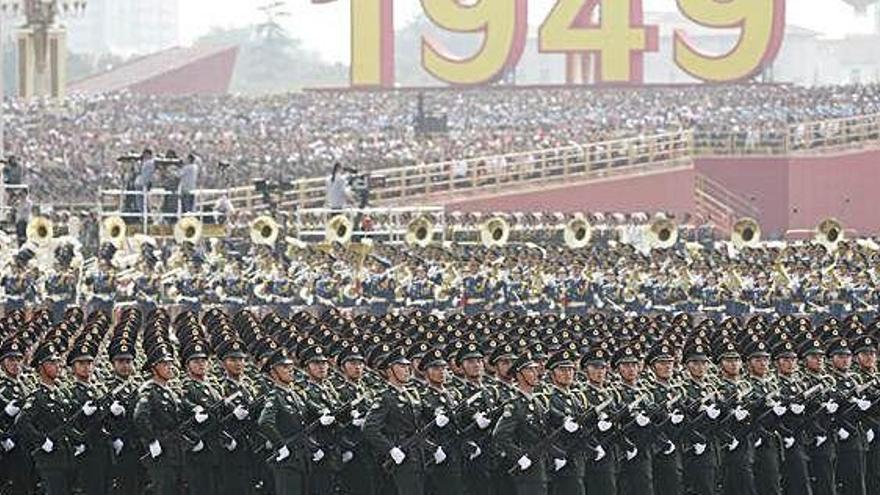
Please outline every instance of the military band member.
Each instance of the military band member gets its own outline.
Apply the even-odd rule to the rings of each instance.
[[[90,291],[91,295],[88,306],[88,312],[103,311],[108,313],[112,313],[116,295],[116,269],[112,262],[117,249],[112,243],[105,243],[100,246],[98,256],[98,265],[92,272],[88,274],[85,280],[86,285]]]
[[[175,495],[179,493],[179,485],[182,479],[182,470],[184,459],[182,433],[178,428],[185,420],[187,414],[177,393],[171,389],[169,382],[175,375],[174,359],[172,353],[165,344],[159,344],[149,351],[143,370],[151,373],[151,378],[140,388],[133,418],[140,437],[147,451],[146,464],[152,489],[156,495]]]
[[[23,246],[16,254],[9,273],[5,273],[2,278],[2,285],[4,293],[4,300],[3,304],[4,312],[7,315],[16,310],[25,309],[26,305],[35,303],[38,292],[34,284],[36,281],[33,273],[29,270],[28,265],[34,257],[36,253],[28,246]]]
[[[28,391],[21,377],[24,347],[13,337],[0,343],[0,415],[0,481],[0,492],[16,495],[27,495],[36,491],[32,461],[27,451],[28,445],[23,434],[16,429],[15,425],[25,403]]]
[[[55,263],[53,270],[46,280],[45,287],[51,306],[52,322],[60,322],[68,305],[76,301],[78,273],[70,266],[75,254],[73,244],[65,243],[57,246],[54,251]]]

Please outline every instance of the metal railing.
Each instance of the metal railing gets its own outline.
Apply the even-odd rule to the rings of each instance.
[[[694,137],[695,155],[699,156],[762,155],[780,155],[822,152],[832,152],[862,148],[867,146],[880,144],[880,114],[848,118],[834,119],[760,128],[723,131],[695,131]]]
[[[297,229],[298,238],[304,241],[320,242],[326,240],[326,227],[329,220],[338,215],[345,215],[352,223],[351,235],[355,238],[368,238],[379,239],[384,242],[399,243],[404,241],[410,222],[422,216],[427,217],[433,226],[430,235],[434,242],[445,241],[446,225],[445,209],[441,206],[413,206],[411,207],[385,207],[354,209],[336,209],[318,208],[297,210],[293,216]]]
[[[725,233],[730,233],[738,220],[744,217],[749,217],[760,220],[760,210],[745,198],[725,187],[720,183],[702,174],[696,174],[694,191],[696,212],[706,221]]]
[[[385,169],[370,172],[371,182],[371,200],[373,204],[394,205],[405,205],[413,201],[424,202],[426,198],[442,195],[468,194],[505,190],[514,187],[618,176],[692,164],[692,133],[685,131],[673,133],[638,137],[556,148]],[[319,208],[325,206],[326,178],[319,177],[296,180],[285,191],[272,195],[258,191],[252,186],[223,190],[236,209],[248,209],[273,201],[280,210],[290,210],[304,208]],[[203,201],[217,200],[211,194],[202,194]]]
[[[209,224],[217,223],[225,216],[222,212],[216,211],[212,202],[206,201],[205,197],[216,197],[219,193],[222,198],[222,190],[205,190],[193,191],[193,204],[191,209],[185,208],[183,197],[176,192],[158,188],[144,191],[106,190],[100,191],[100,200],[99,205],[101,218],[113,216],[121,217],[130,228],[143,233],[150,233],[155,231],[154,227],[162,225],[167,226],[173,225],[184,216],[197,217],[202,223]]]

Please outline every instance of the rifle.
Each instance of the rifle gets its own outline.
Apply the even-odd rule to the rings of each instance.
[[[298,432],[290,436],[283,439],[277,449],[285,447],[290,447],[301,439],[309,434],[321,425],[319,416],[319,418],[311,422]],[[359,397],[351,402],[327,414],[327,415],[335,417],[341,415],[360,404],[364,399],[364,397]],[[274,462],[275,456],[274,454],[264,460],[267,463]]]
[[[47,433],[45,437],[50,439],[57,436],[61,432],[69,428],[84,415],[82,407],[80,407],[75,414],[67,418],[60,424]],[[116,389],[106,393],[95,402],[96,412],[106,407],[106,401],[115,397],[115,395],[125,388],[125,383],[119,385]],[[35,455],[41,450],[41,446],[33,449],[30,453],[31,457]],[[82,433],[75,431],[75,435],[82,435]]]
[[[524,455],[531,459],[538,459],[541,454],[550,447],[555,440],[562,432],[566,431],[563,425],[552,431],[549,435],[545,436],[542,441],[528,450]],[[507,475],[512,475],[521,470],[518,464],[515,464],[507,470]]]
[[[410,436],[399,445],[399,448],[405,452],[408,449],[420,441],[432,430],[436,422],[432,419],[421,426],[414,435]],[[449,417],[455,417],[460,410],[464,407],[472,404],[481,396],[482,392],[477,392],[464,401],[461,402],[449,412]],[[393,467],[394,461],[388,458],[382,465],[383,469],[389,470]]]

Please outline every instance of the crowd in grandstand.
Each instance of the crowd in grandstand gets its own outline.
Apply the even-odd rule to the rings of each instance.
[[[222,96],[155,97],[121,93],[94,96],[74,95],[61,103],[7,101],[7,151],[20,159],[26,182],[30,184],[40,202],[94,201],[94,185],[120,187],[125,172],[116,158],[148,147],[159,153],[174,149],[180,154],[195,151],[204,157],[203,184],[207,187],[245,184],[257,176],[282,181],[326,174],[329,164],[337,161],[358,166],[362,170],[462,159],[518,151],[528,151],[690,129],[713,137],[739,133],[746,142],[755,142],[788,132],[791,124],[880,113],[880,85],[858,85],[806,88],[784,85],[739,86],[726,86],[634,89],[623,91],[572,89],[500,89],[428,91],[424,99],[429,114],[448,117],[449,132],[427,136],[415,133],[418,99],[416,92],[310,92],[260,97]],[[223,173],[216,165],[222,161],[232,165]]]

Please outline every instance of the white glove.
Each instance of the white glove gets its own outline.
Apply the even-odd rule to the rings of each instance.
[[[201,424],[205,422],[208,418],[208,413],[204,411],[204,409],[200,406],[196,406],[193,410],[194,414],[194,418],[196,423]]]
[[[579,430],[580,427],[578,423],[574,421],[572,417],[565,417],[563,423],[563,427],[566,431],[570,433],[574,433]]]
[[[323,450],[322,449],[318,449],[317,451],[313,453],[312,460],[313,462],[317,463],[321,461],[325,456],[325,454]]]
[[[781,404],[777,404],[772,407],[772,409],[773,413],[778,417],[782,416],[787,412],[787,408]]]
[[[247,418],[249,414],[249,412],[247,408],[240,404],[235,407],[232,413],[237,420],[241,421]]]
[[[93,405],[91,401],[87,401],[82,407],[82,411],[85,416],[88,417],[92,416],[97,410],[97,406]]]
[[[827,436],[816,436],[815,439],[815,447],[819,447],[827,441]]]
[[[744,421],[749,415],[748,411],[739,406],[733,410],[733,412],[734,416],[737,421],[740,422]]]
[[[801,415],[805,410],[805,406],[803,404],[793,403],[789,406],[789,408],[793,414],[797,415]]]
[[[630,451],[626,451],[626,460],[630,461],[631,460],[635,458],[638,454],[638,448],[636,447],[632,447],[634,448]]]
[[[435,417],[435,423],[437,427],[442,428],[446,426],[449,422],[449,417],[444,414],[440,413],[438,413]]]
[[[447,456],[445,452],[442,448],[438,446],[436,450],[434,452],[433,456],[435,464],[440,464],[444,462],[447,458]]]
[[[734,438],[732,442],[727,446],[728,450],[732,452],[733,451],[737,449],[739,445],[739,443],[738,439]]]
[[[706,452],[707,445],[703,443],[695,443],[693,446],[695,455],[698,456],[702,455]]]
[[[474,419],[477,425],[480,430],[484,430],[490,426],[491,422],[485,415],[482,411],[479,411],[473,415],[473,419]]]
[[[16,404],[16,401],[12,401],[7,403],[4,409],[5,414],[10,417],[14,417],[18,415],[21,410]]]
[[[394,462],[398,465],[402,464],[406,456],[404,452],[398,447],[393,447],[390,451],[390,455]]]
[[[613,423],[606,420],[600,420],[597,425],[598,428],[600,432],[606,432],[612,428],[613,427]]]
[[[674,442],[666,440],[668,441],[666,442],[667,446],[666,448],[663,452],[664,455],[670,455],[674,453],[676,449],[676,444],[675,446]]]
[[[7,438],[0,442],[5,452],[8,452],[14,449],[15,445],[15,443],[11,438]]]
[[[830,414],[834,414],[837,412],[839,405],[833,400],[829,400],[829,401],[823,404],[827,413]]]
[[[850,434],[845,428],[841,427],[837,432],[838,438],[843,441],[846,441],[850,436]]]
[[[196,445],[192,447],[191,451],[194,452],[199,452],[203,450],[205,446],[202,440],[199,440],[197,444]]]
[[[854,401],[858,408],[862,411],[866,411],[870,408],[872,404],[871,401],[864,399],[860,398],[856,398]]]
[[[125,410],[124,406],[121,405],[119,401],[114,401],[109,408],[112,415],[115,416],[121,416],[125,414]]]
[[[478,444],[472,441],[468,441],[467,444],[472,448],[472,452],[469,455],[469,460],[473,460],[480,456],[482,453],[482,451]]]
[[[792,437],[784,437],[783,440],[783,444],[785,449],[789,449],[794,445],[795,441],[796,440]]]
[[[77,457],[81,455],[86,451],[86,447],[85,444],[79,444],[74,447],[73,457]]]
[[[706,411],[707,415],[711,420],[715,420],[716,419],[720,416],[721,412],[717,405],[713,403],[706,407],[705,411]]]
[[[677,425],[683,422],[684,418],[684,415],[677,411],[676,411],[671,414],[670,415],[670,421],[673,425]]]
[[[593,450],[595,451],[594,462],[598,462],[602,460],[607,454],[605,450],[602,445],[597,445]]]
[[[353,459],[354,455],[352,451],[346,451],[342,453],[342,455],[341,459],[343,464],[345,464],[349,462]]]
[[[365,418],[358,418],[352,420],[352,425],[356,427],[361,428],[364,426],[365,422]]]
[[[160,444],[158,440],[153,440],[149,445],[149,451],[152,458],[156,458],[162,454],[162,449]]]
[[[319,419],[319,423],[323,426],[327,426],[332,425],[335,421],[335,417],[330,415],[322,415]]]
[[[361,417],[361,414],[359,410],[355,409],[353,409],[350,414],[351,418],[353,419],[357,419]]]
[[[763,443],[763,439],[759,437],[754,443],[754,447],[756,448],[760,448]]]
[[[271,441],[267,440],[264,442],[264,446],[265,450],[270,450],[272,449],[272,445]]]
[[[869,444],[873,442],[875,438],[875,434],[874,430],[869,428],[866,432],[866,439]]]
[[[522,455],[517,462],[517,464],[522,472],[526,470],[532,465],[532,461],[531,460],[527,455]]]
[[[554,458],[553,462],[554,464],[554,471],[558,471],[562,469],[566,466],[568,460],[564,459],[560,459]]]
[[[276,451],[277,454],[275,458],[275,462],[280,462],[286,459],[290,456],[290,451],[287,445],[285,445]]]
[[[229,443],[225,444],[225,448],[230,452],[233,452],[237,447],[237,441],[233,438],[231,438]]]
[[[51,453],[54,449],[54,443],[51,439],[47,437],[41,446],[41,449],[46,453]]]
[[[640,412],[636,414],[635,418],[634,418],[636,423],[639,427],[643,427],[647,426],[650,422],[650,418],[642,413]]]

